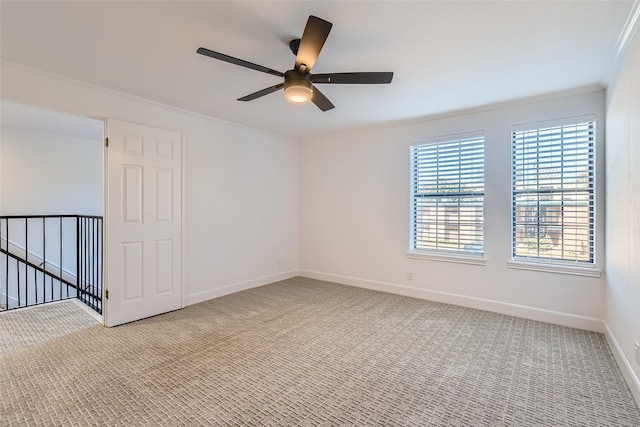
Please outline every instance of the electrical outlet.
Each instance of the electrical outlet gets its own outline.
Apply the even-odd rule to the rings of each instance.
[[[407,280],[413,280],[413,272],[412,270],[408,270],[407,273]]]
[[[281,260],[277,260],[277,267],[279,270],[282,266]]]
[[[640,366],[640,343],[636,341],[635,343],[634,341],[635,355],[635,361],[638,366]]]

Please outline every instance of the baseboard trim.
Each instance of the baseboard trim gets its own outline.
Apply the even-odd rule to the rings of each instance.
[[[205,301],[238,292],[249,289],[292,278],[298,276],[298,270],[295,269],[279,273],[264,276],[257,278],[231,284],[214,289],[208,290],[185,296],[185,306],[196,304]]]
[[[71,298],[70,301],[73,301],[72,302],[95,320],[101,324],[104,325],[103,316],[76,298]]]
[[[605,336],[614,357],[631,392],[638,406],[640,407],[640,380],[633,370],[631,363],[625,356],[613,333],[608,324],[604,321],[605,331]]]
[[[508,315],[570,327],[603,333],[605,332],[604,321],[600,319],[515,304],[445,292],[410,287],[396,284],[309,270],[301,269],[298,275],[304,277],[385,292],[467,307]]]

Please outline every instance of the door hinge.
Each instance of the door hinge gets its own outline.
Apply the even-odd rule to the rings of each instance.
[[[109,297],[109,290],[105,290],[105,299],[107,299],[108,301]]]
[[[109,139],[107,136],[105,139],[105,147],[108,148],[109,146]]]

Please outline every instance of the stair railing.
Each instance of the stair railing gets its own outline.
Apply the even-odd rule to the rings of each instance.
[[[0,216],[0,311],[26,307],[71,298],[77,298],[97,312],[102,314],[103,219],[98,216],[76,215],[24,215],[22,216]]]

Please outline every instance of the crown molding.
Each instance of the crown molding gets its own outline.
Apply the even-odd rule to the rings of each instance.
[[[625,52],[634,36],[637,30],[640,20],[640,0],[635,0],[627,17],[627,19],[620,32],[609,68],[603,79],[602,83],[606,88],[613,77],[623,57]]]

